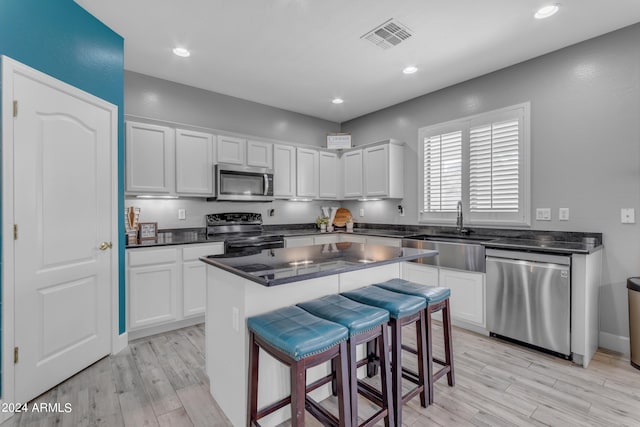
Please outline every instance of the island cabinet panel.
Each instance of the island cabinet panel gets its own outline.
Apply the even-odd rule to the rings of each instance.
[[[213,196],[213,185],[214,145],[214,136],[210,134],[186,130],[176,129],[176,193],[195,196]]]
[[[297,196],[307,198],[318,198],[319,190],[318,182],[319,176],[319,155],[317,150],[302,148],[297,148]]]
[[[484,328],[485,326],[485,275],[482,273],[478,273],[440,268],[439,274],[440,286],[448,287],[451,291],[450,303],[451,305],[451,316],[453,321],[458,320],[469,323]]]
[[[343,193],[345,199],[350,198],[361,198],[364,196],[363,183],[363,152],[362,149],[345,152],[342,157],[343,171],[344,176],[343,185],[344,186]]]
[[[174,176],[175,172],[174,165],[174,142],[175,131],[168,127],[132,122],[126,122],[125,148],[126,160],[125,164],[126,174],[126,192],[136,194],[165,194],[174,192]]]
[[[296,195],[296,148],[292,146],[275,144],[273,148],[274,190],[274,198],[294,198]]]

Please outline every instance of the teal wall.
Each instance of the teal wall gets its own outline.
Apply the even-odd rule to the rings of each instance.
[[[4,55],[81,89],[118,106],[118,173],[119,177],[118,192],[118,223],[121,224],[120,236],[124,235],[124,136],[123,127],[124,105],[124,39],[114,32],[71,0],[0,0],[0,55]],[[118,250],[120,256],[119,275],[119,333],[125,333],[124,239],[120,239]]]

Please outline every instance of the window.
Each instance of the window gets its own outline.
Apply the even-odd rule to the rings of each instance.
[[[420,222],[455,223],[458,200],[462,202],[465,223],[473,225],[526,225],[530,224],[529,203],[529,104],[527,103],[479,115],[419,129],[421,156],[421,203]]]

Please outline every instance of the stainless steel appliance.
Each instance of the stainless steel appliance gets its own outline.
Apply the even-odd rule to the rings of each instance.
[[[214,200],[231,201],[271,201],[274,199],[273,192],[273,170],[264,168],[247,167],[227,164],[219,164],[214,167],[216,192]]]
[[[245,255],[251,252],[255,253],[265,249],[280,248],[284,247],[284,236],[276,234],[264,234],[262,227],[262,215],[259,213],[218,213],[206,215],[207,233],[207,238],[214,239],[219,239],[223,238],[225,243],[225,254],[228,255],[232,254]]]
[[[571,257],[567,256],[518,251],[486,249],[486,294],[487,328],[492,336],[506,338],[554,353],[567,359],[571,358],[570,336],[571,286]]]
[[[455,235],[451,237],[439,237],[428,235],[416,235],[407,237],[402,240],[402,246],[413,248],[438,250],[439,254],[435,257],[430,257],[413,261],[419,263],[470,271],[481,272],[485,272],[485,247],[480,242],[471,238],[457,238]]]

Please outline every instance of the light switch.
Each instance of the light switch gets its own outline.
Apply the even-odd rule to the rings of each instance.
[[[184,209],[179,209],[178,212],[178,219],[181,220],[185,220],[186,218],[186,210]]]
[[[635,222],[635,209],[633,208],[622,208],[621,211],[621,222],[624,224],[634,224]]]
[[[560,221],[568,221],[569,219],[569,208],[559,208],[559,215],[558,217]]]
[[[549,208],[537,208],[536,211],[536,220],[540,221],[542,220],[546,221],[550,221],[551,219],[551,209]]]
[[[360,217],[364,217],[365,216],[365,212],[364,208],[360,208],[359,211],[359,213]]]

